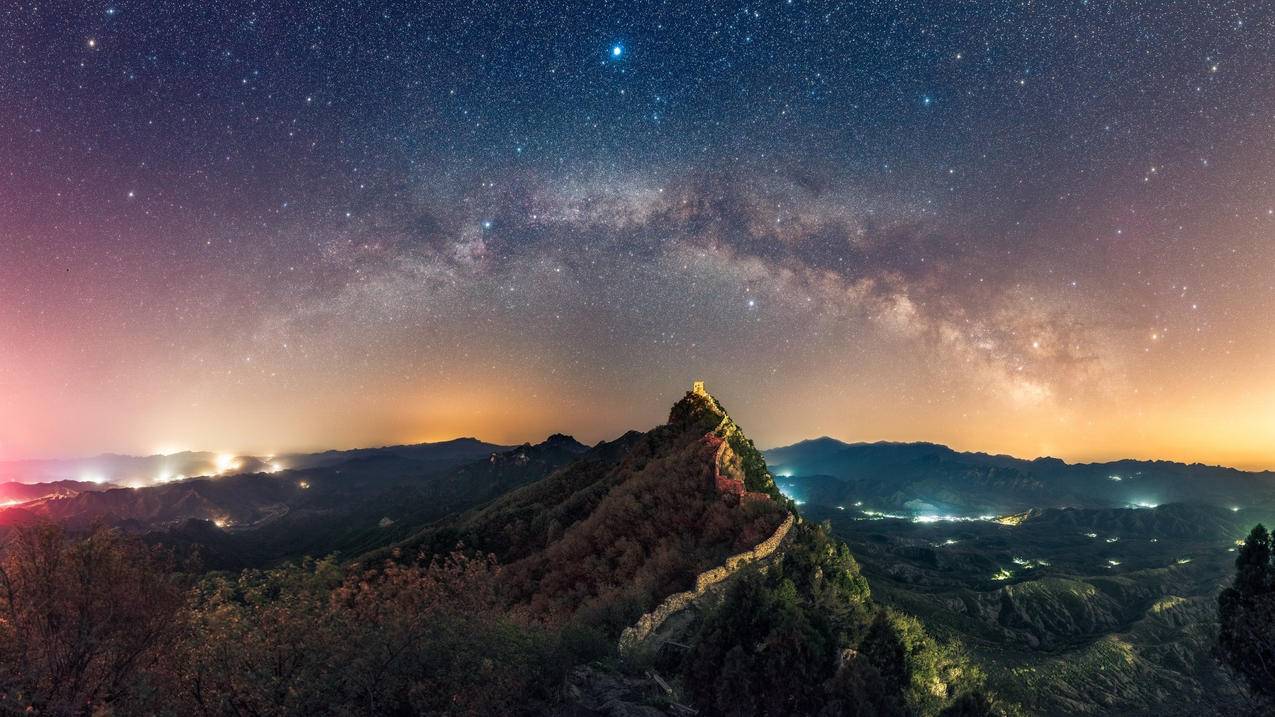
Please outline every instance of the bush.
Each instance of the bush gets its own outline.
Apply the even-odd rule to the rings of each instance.
[[[175,680],[183,685],[189,711],[207,714],[421,714],[464,715],[528,713],[547,700],[569,667],[597,651],[597,638],[576,628],[553,633],[527,626],[505,612],[496,594],[498,568],[491,560],[454,553],[422,567],[389,563],[379,570],[344,575],[331,560],[268,571],[246,571],[236,579],[216,578],[205,583],[196,600]]]
[[[15,529],[6,540],[0,560],[0,710],[16,712],[31,711],[43,714],[88,714],[145,701],[158,690],[151,669],[171,651],[183,603],[183,590],[172,576],[169,556],[117,531],[100,528],[79,540],[50,525]]]

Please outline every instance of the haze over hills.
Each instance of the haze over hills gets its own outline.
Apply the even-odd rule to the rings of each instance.
[[[434,462],[442,466],[452,461],[475,458],[509,446],[486,443],[474,438],[465,437],[447,441],[431,443],[262,456],[204,451],[191,451],[143,456],[104,454],[92,457],[68,459],[33,459],[0,462],[0,481],[20,483],[40,483],[69,480],[98,484],[139,487],[161,484],[192,477],[275,471],[326,466],[359,458],[389,455]]]

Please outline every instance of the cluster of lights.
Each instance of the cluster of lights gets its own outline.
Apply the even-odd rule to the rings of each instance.
[[[1010,570],[1000,569],[997,573],[993,575],[992,580],[999,581],[1004,581],[1009,579],[1013,577],[1013,574]]]
[[[927,514],[912,517],[912,522],[919,523],[954,522],[986,522],[995,521],[997,516],[988,515],[972,516],[962,516],[940,515]]]
[[[240,463],[236,456],[232,454],[223,453],[217,455],[215,459],[215,471],[217,475],[225,474],[240,467]]]
[[[907,516],[869,510],[863,510],[862,513],[870,519],[891,519],[906,520]]]

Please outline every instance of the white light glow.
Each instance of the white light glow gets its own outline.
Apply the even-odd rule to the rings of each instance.
[[[240,464],[235,455],[226,453],[222,453],[217,455],[215,459],[215,468],[217,474],[223,474],[238,468]]]

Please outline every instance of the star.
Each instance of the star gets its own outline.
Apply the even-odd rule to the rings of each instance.
[[[610,54],[614,58],[618,58],[622,56],[624,51],[623,47],[618,44],[611,46]]]

